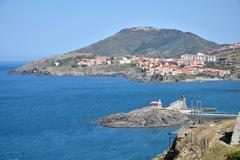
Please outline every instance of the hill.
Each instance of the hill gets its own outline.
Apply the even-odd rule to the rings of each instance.
[[[217,43],[210,41],[204,39],[192,33],[188,32],[183,32],[179,30],[173,29],[160,29],[152,27],[135,27],[123,29],[114,35],[95,43],[83,48],[75,50],[69,53],[90,53],[98,55],[119,56],[125,55],[142,54],[153,56],[166,57],[177,57],[185,53],[208,52],[219,47]]]
[[[218,63],[208,63],[207,62],[206,67],[213,68],[228,70],[230,70],[231,74],[232,75],[228,78],[231,79],[239,79],[240,77],[240,48],[233,50],[222,50],[213,54],[214,55],[215,55],[218,60]]]
[[[189,72],[182,71],[181,66],[175,62],[173,64],[178,70],[177,75],[172,75],[172,71],[163,75],[159,69],[153,72],[149,72],[148,67],[146,70],[147,63],[152,63],[152,57],[147,56],[168,57],[178,57],[182,54],[193,52],[207,52],[217,57],[217,62],[213,63],[209,62],[204,65],[205,68],[224,70],[228,71],[231,75],[224,74],[217,78],[224,79],[240,79],[240,74],[239,70],[240,66],[240,54],[238,45],[220,45],[203,39],[198,36],[191,33],[170,29],[158,29],[151,27],[135,27],[133,28],[124,29],[112,36],[87,47],[64,54],[44,58],[37,60],[11,71],[11,73],[46,75],[53,75],[60,76],[64,75],[83,76],[124,76],[130,79],[141,81],[151,81],[155,82],[168,81],[182,81],[196,78],[196,76]],[[203,78],[207,75],[197,74],[198,77]],[[129,56],[132,55],[140,55],[144,55],[144,58],[139,56]],[[163,62],[159,62],[163,65],[168,65]],[[234,46],[237,49],[230,49]],[[109,57],[103,56],[98,56],[101,55],[106,55]],[[208,78],[216,75],[207,76]]]

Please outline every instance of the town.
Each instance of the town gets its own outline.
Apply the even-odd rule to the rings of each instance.
[[[177,76],[182,74],[187,75],[203,75],[213,77],[223,77],[230,74],[230,70],[225,70],[205,67],[207,63],[219,63],[219,60],[214,56],[209,55],[204,53],[198,53],[196,54],[185,54],[180,57],[182,58],[156,58],[143,56],[139,56],[131,55],[119,57],[113,57],[97,55],[97,56],[92,55],[88,55],[82,56],[75,61],[77,67],[89,67],[101,65],[118,65],[131,64],[136,66],[140,68],[142,72],[143,72],[148,76],[156,75],[156,74],[164,76],[167,75]],[[53,63],[56,67],[62,64],[58,61]]]

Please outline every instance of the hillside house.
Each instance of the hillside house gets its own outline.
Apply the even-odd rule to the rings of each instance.
[[[112,58],[105,56],[96,56],[95,60],[95,64],[97,65],[106,64],[111,64],[111,63],[110,59]]]
[[[122,58],[123,59],[119,60],[119,64],[130,64],[131,62],[131,60],[126,57],[122,57]]]

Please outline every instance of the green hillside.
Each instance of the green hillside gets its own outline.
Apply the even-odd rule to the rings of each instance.
[[[99,55],[112,55],[116,56],[138,54],[142,54],[156,56],[171,57],[175,57],[186,53],[207,52],[211,50],[215,49],[220,46],[214,42],[209,41],[202,38],[194,34],[173,29],[161,29],[150,27],[134,27],[130,28],[124,29],[112,36],[102,40],[98,42],[83,48],[72,51],[72,52],[83,53],[91,53]]]
[[[236,50],[233,51],[233,50],[220,51],[220,52],[214,54],[217,58],[219,62],[217,63],[211,63],[207,64],[207,67],[212,68],[222,69],[226,69],[230,70],[231,74],[230,80],[231,79],[239,79],[240,77],[240,49],[236,49]]]

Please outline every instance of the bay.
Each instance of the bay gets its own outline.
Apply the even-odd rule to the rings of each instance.
[[[70,160],[89,159],[96,160],[113,159],[120,160],[125,159],[140,160],[151,159],[157,154],[168,148],[168,133],[177,130],[177,128],[137,128],[133,129],[115,128],[105,128],[100,126],[95,119],[109,114],[128,111],[146,106],[148,101],[161,99],[164,106],[178,99],[182,93],[187,97],[189,107],[191,100],[202,100],[202,106],[211,107],[216,107],[218,112],[225,113],[238,113],[240,109],[240,81],[226,81],[166,83],[159,84],[149,83],[141,83],[117,77],[75,77],[65,76],[61,77],[43,76],[12,75],[7,73],[13,68],[23,65],[23,63],[6,63],[0,62],[0,159],[7,160],[43,160]]]

